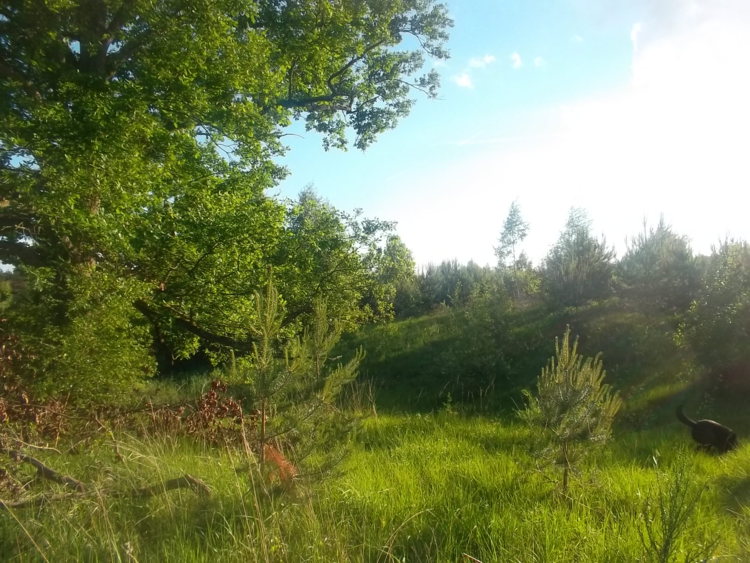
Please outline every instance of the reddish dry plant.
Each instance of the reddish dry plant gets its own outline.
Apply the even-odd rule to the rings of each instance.
[[[257,440],[261,412],[255,409],[244,413],[241,404],[228,393],[227,384],[216,379],[211,385],[196,401],[187,404],[156,406],[149,401],[144,408],[133,410],[124,410],[115,406],[105,406],[90,410],[82,417],[77,417],[79,422],[83,421],[83,429],[93,429],[94,433],[110,429],[114,426],[152,434],[163,434],[193,436],[218,445],[251,443]],[[82,429],[75,421],[74,413],[65,402],[54,400],[35,405],[22,386],[11,382],[6,378],[0,396],[0,423],[12,424],[17,437],[22,440],[32,442],[41,438],[57,442],[62,435],[74,427]]]
[[[0,329],[0,384],[2,387],[2,393],[0,393],[0,423],[9,423],[16,414],[15,401],[10,397],[18,397],[28,403],[28,396],[21,395],[20,388],[20,381],[17,374],[18,364],[23,356],[20,350],[20,344],[16,335]],[[7,322],[7,319],[0,319],[0,324]]]
[[[172,434],[181,432],[184,428],[184,415],[186,408],[184,405],[176,406],[167,406],[155,407],[150,400],[146,405],[149,425],[147,429],[150,432],[156,432]],[[130,425],[127,421],[125,425]]]
[[[4,468],[0,467],[0,497],[7,499],[19,499],[24,492],[24,486],[17,480]]]
[[[227,385],[219,380],[214,380],[211,384],[211,389],[200,397],[198,401],[196,410],[186,419],[186,423],[189,430],[195,431],[209,429],[221,420],[230,419],[234,423],[239,425],[242,421],[242,409],[238,402],[230,396],[223,396],[227,390]]]
[[[67,403],[57,400],[49,401],[45,403],[37,404],[31,403],[28,394],[24,391],[14,398],[0,398],[0,423],[11,424],[15,425],[21,439],[32,441],[41,438],[47,441],[57,442],[60,438],[69,428],[69,416]]]
[[[61,401],[55,400],[40,404],[32,402],[29,392],[24,388],[19,373],[23,361],[34,357],[26,352],[15,334],[0,329],[0,399],[0,423],[20,423],[25,438],[35,438],[39,436],[57,441],[65,428],[67,405]],[[0,324],[5,323],[7,319],[0,319]]]
[[[209,390],[202,394],[194,404],[188,405],[154,407],[152,403],[147,404],[150,426],[147,430],[151,432],[167,432],[172,434],[179,433],[200,437],[219,444],[230,442],[241,443],[247,439],[248,432],[255,434],[259,416],[254,410],[245,415],[241,406],[237,400],[227,394],[227,384],[219,380],[213,380]]]
[[[273,466],[274,472],[282,486],[287,487],[293,486],[295,479],[299,473],[297,468],[275,447],[267,443],[264,447],[264,460],[272,466]]]

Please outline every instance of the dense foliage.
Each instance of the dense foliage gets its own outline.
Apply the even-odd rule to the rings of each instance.
[[[426,55],[443,59],[448,20],[445,7],[430,0],[351,2],[222,0],[208,3],[193,0],[57,2],[11,0],[0,8],[0,259],[28,283],[11,316],[15,330],[39,351],[36,364],[27,366],[37,381],[43,373],[59,391],[80,390],[84,380],[131,382],[155,371],[154,348],[161,362],[194,356],[203,348],[249,350],[252,339],[247,328],[253,313],[253,292],[274,276],[295,315],[310,313],[312,296],[337,295],[346,315],[364,298],[360,273],[371,266],[357,262],[357,244],[373,244],[379,226],[361,222],[354,233],[331,212],[314,211],[315,203],[305,196],[290,210],[264,192],[285,174],[277,160],[284,152],[284,128],[297,118],[323,135],[325,146],[364,148],[410,111],[413,89],[434,97],[438,83],[435,72],[420,73]],[[326,264],[312,263],[328,243],[336,248]],[[80,345],[95,351],[87,360],[70,359]],[[416,49],[398,49],[408,38],[415,39]],[[355,281],[341,285],[348,273]]]
[[[448,397],[472,401],[498,393],[501,405],[518,399],[520,390],[531,383],[530,375],[547,355],[544,344],[569,323],[593,349],[603,351],[613,371],[624,385],[646,384],[655,375],[710,384],[720,389],[745,392],[750,384],[750,360],[746,354],[747,326],[747,243],[728,240],[706,256],[694,256],[686,237],[676,234],[663,220],[633,237],[624,256],[617,261],[611,249],[590,234],[589,222],[582,210],[572,210],[569,221],[556,244],[539,267],[517,258],[515,271],[507,255],[497,269],[449,261],[421,269],[407,292],[398,292],[396,302],[408,302],[409,307],[396,310],[400,317],[414,319],[398,330],[372,331],[385,337],[384,346],[404,346],[400,360],[393,357],[381,362],[371,354],[365,362],[368,370],[408,393],[409,385],[389,374],[404,371],[415,386],[426,390],[420,396],[425,405],[438,405]],[[516,206],[512,206],[501,239],[510,244],[510,231],[526,229]],[[422,342],[422,351],[414,350],[413,342]],[[523,256],[523,250],[516,247],[517,256]]]
[[[583,210],[574,208],[570,211],[567,223],[556,244],[545,259],[543,280],[546,292],[555,303],[566,305],[580,305],[588,300],[604,297],[609,294],[612,280],[614,251],[608,248],[605,241],[595,238],[590,232],[590,221]]]
[[[622,292],[641,302],[646,306],[653,306],[668,311],[675,312],[684,311],[695,297],[699,281],[699,271],[687,238],[676,234],[672,230],[662,219],[655,228],[646,229],[633,238],[626,253],[617,265],[617,275],[622,287]]]
[[[577,208],[545,260],[535,268],[521,248],[529,228],[514,202],[498,239],[497,268],[447,261],[416,272],[411,253],[389,222],[337,210],[308,187],[292,202],[268,197],[267,190],[283,176],[284,128],[297,119],[321,134],[326,148],[365,147],[411,109],[413,89],[435,96],[436,73],[421,74],[424,55],[444,59],[448,11],[433,0],[88,0],[7,0],[0,8],[0,344],[0,513],[0,553],[18,560],[436,560],[544,560],[557,561],[749,559],[748,450],[741,447],[720,460],[682,448],[690,438],[674,419],[673,406],[688,396],[696,413],[716,412],[741,435],[747,433],[746,408],[750,377],[750,249],[745,242],[726,241],[709,256],[694,257],[687,241],[663,223],[638,235],[620,261]],[[222,366],[195,377],[142,382],[145,376],[208,359]],[[570,323],[584,346],[604,355],[582,358],[568,328],[537,380],[533,378],[549,356],[551,339]],[[564,466],[563,495],[539,466],[539,452]],[[589,445],[608,442],[619,410],[614,442],[582,460]],[[528,399],[521,426],[515,417],[523,394]]]
[[[747,392],[750,388],[750,349],[748,345],[750,338],[750,246],[745,242],[727,241],[718,248],[710,258],[702,287],[683,318],[680,337],[685,346],[694,350],[703,367],[717,382],[730,389]]]

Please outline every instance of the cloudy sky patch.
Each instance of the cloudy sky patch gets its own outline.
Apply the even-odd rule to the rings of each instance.
[[[593,221],[593,229],[623,253],[626,239],[641,231],[644,219],[654,225],[662,215],[675,232],[688,236],[697,252],[706,253],[726,235],[750,240],[750,165],[750,73],[746,72],[750,50],[750,0],[603,0],[599,1],[561,0],[544,13],[519,0],[512,11],[495,0],[476,0],[469,9],[463,1],[447,0],[457,23],[448,48],[459,65],[444,77],[448,83],[436,100],[419,100],[413,112],[364,153],[323,151],[318,140],[301,126],[287,138],[291,148],[285,161],[292,173],[281,188],[291,197],[310,182],[334,205],[343,209],[363,208],[367,214],[398,222],[398,231],[419,265],[449,259],[494,264],[493,249],[512,201],[517,201],[531,228],[523,250],[539,265],[559,235],[571,206],[584,207]],[[524,68],[542,65],[544,72],[513,72]],[[510,53],[499,66],[493,53]]]
[[[496,61],[495,55],[488,54],[481,57],[472,57],[469,61],[469,67],[474,68],[483,68]]]
[[[474,86],[471,77],[468,72],[464,72],[454,76],[453,79],[454,83],[463,88],[473,88]]]

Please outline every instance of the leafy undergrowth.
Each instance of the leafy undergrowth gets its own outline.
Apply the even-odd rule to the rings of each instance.
[[[39,506],[5,510],[0,517],[0,552],[6,560],[86,561],[461,561],[470,556],[481,561],[668,561],[709,555],[737,560],[750,559],[750,447],[719,458],[686,449],[688,438],[683,429],[630,432],[619,436],[580,466],[567,495],[561,495],[557,468],[539,466],[530,429],[511,420],[464,416],[447,410],[436,414],[379,416],[369,419],[357,433],[355,451],[340,468],[340,475],[324,480],[302,476],[293,487],[281,487],[278,480],[261,472],[253,455],[237,447],[221,447],[186,436],[135,437],[123,432],[99,436],[68,454],[44,449],[33,454],[58,471],[85,482],[91,494],[51,501]],[[127,492],[169,481],[187,472],[210,486],[210,496],[183,487],[140,498]],[[29,487],[50,487],[36,481]]]
[[[570,326],[573,336],[580,336],[580,351],[587,356],[601,355],[609,384],[625,399],[621,419],[638,427],[646,427],[674,419],[674,408],[681,402],[687,402],[690,410],[703,409],[710,414],[712,405],[703,404],[707,396],[716,393],[703,378],[704,372],[687,343],[678,344],[676,320],[660,310],[644,310],[622,299],[612,299],[560,310],[549,310],[543,303],[513,310],[492,302],[478,301],[461,308],[443,309],[426,316],[366,328],[343,339],[340,350],[344,351],[361,346],[368,352],[361,366],[361,380],[369,381],[374,389],[379,412],[400,413],[431,412],[451,402],[468,411],[488,414],[510,414],[522,404],[522,390],[533,387],[541,369],[554,352],[554,341]]]

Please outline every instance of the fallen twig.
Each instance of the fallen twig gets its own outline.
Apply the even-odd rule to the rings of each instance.
[[[10,502],[0,500],[0,510],[4,510],[40,506],[50,502],[65,500],[85,498],[92,496],[96,493],[83,483],[69,476],[64,475],[52,469],[39,460],[16,450],[0,449],[0,452],[7,453],[12,460],[28,463],[34,466],[40,476],[72,488],[75,492],[48,495],[43,493],[34,497]],[[207,484],[201,480],[188,474],[160,483],[128,491],[102,490],[97,491],[99,495],[120,498],[132,497],[147,498],[172,490],[182,488],[188,488],[203,496],[210,496],[211,491]]]
[[[115,498],[126,498],[130,497],[147,498],[180,488],[188,488],[203,496],[210,496],[211,491],[207,484],[201,480],[186,473],[184,476],[172,479],[165,482],[129,491],[116,491],[100,490],[98,494]],[[95,492],[86,490],[73,493],[67,493],[52,495],[41,494],[31,498],[10,502],[0,500],[0,510],[24,508],[41,506],[50,502],[65,500],[89,498],[95,496]]]
[[[83,483],[71,477],[61,474],[47,466],[39,460],[16,450],[5,450],[11,459],[28,463],[34,466],[40,476],[53,481],[70,487],[78,491],[84,491],[85,487]]]
[[[32,444],[23,441],[17,438],[12,439],[19,445],[22,446],[38,450],[52,451],[58,454],[62,455],[62,453],[59,449],[49,446],[44,446]]]
[[[172,479],[165,482],[137,489],[129,493],[125,493],[119,496],[150,497],[171,490],[181,488],[189,488],[193,490],[197,493],[204,496],[210,496],[211,492],[210,488],[203,481],[186,473],[184,476]]]
[[[0,510],[4,510],[34,507],[38,507],[50,502],[62,500],[67,500],[75,498],[83,498],[87,496],[87,494],[79,492],[77,493],[68,493],[53,495],[38,495],[34,497],[11,502],[8,502],[0,500]]]

